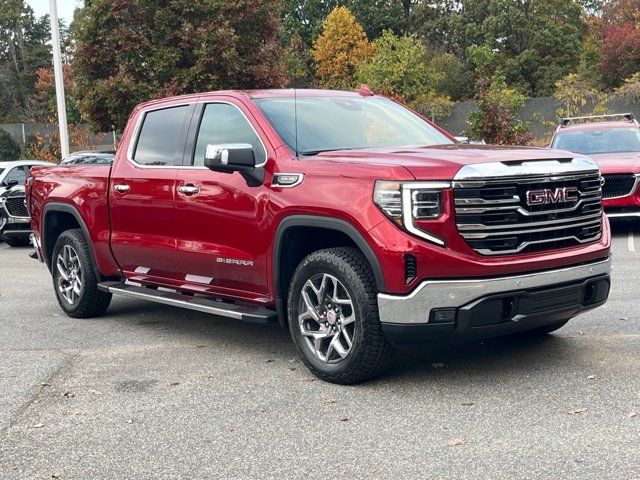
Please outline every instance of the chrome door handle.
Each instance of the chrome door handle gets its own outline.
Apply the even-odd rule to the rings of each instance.
[[[114,185],[113,190],[120,193],[125,193],[129,191],[130,190],[130,186],[126,184],[116,184],[118,185]]]
[[[182,186],[178,187],[178,191],[183,194],[190,195],[196,194],[199,192],[199,188],[195,186],[191,185],[184,185],[186,186]]]

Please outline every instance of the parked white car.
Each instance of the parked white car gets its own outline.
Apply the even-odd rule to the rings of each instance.
[[[37,160],[19,160],[21,161],[0,162],[0,195],[2,195],[7,189],[17,185],[24,185],[29,175],[30,168],[34,166],[43,166],[54,165],[48,162]]]

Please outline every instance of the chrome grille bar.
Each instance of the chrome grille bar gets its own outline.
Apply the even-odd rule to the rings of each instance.
[[[456,225],[460,234],[475,251],[483,255],[502,255],[562,248],[598,241],[602,234],[602,180],[594,160],[584,157],[546,161],[482,164],[463,167],[453,182]]]

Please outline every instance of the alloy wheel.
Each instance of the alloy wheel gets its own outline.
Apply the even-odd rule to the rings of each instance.
[[[356,318],[351,297],[342,283],[335,277],[326,273],[320,273],[313,276],[304,283],[298,303],[298,320],[300,331],[306,345],[317,358],[326,363],[339,363],[348,356],[352,348],[355,336]]]
[[[73,247],[65,244],[58,254],[56,261],[57,277],[57,287],[60,294],[65,301],[71,305],[75,304],[82,294],[84,282],[84,278],[79,258],[77,253]]]

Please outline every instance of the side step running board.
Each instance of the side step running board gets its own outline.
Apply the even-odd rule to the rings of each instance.
[[[122,282],[109,281],[98,284],[99,289],[110,293],[193,310],[255,323],[263,323],[277,320],[276,312],[263,307],[258,307],[229,303],[198,297],[127,284]]]

